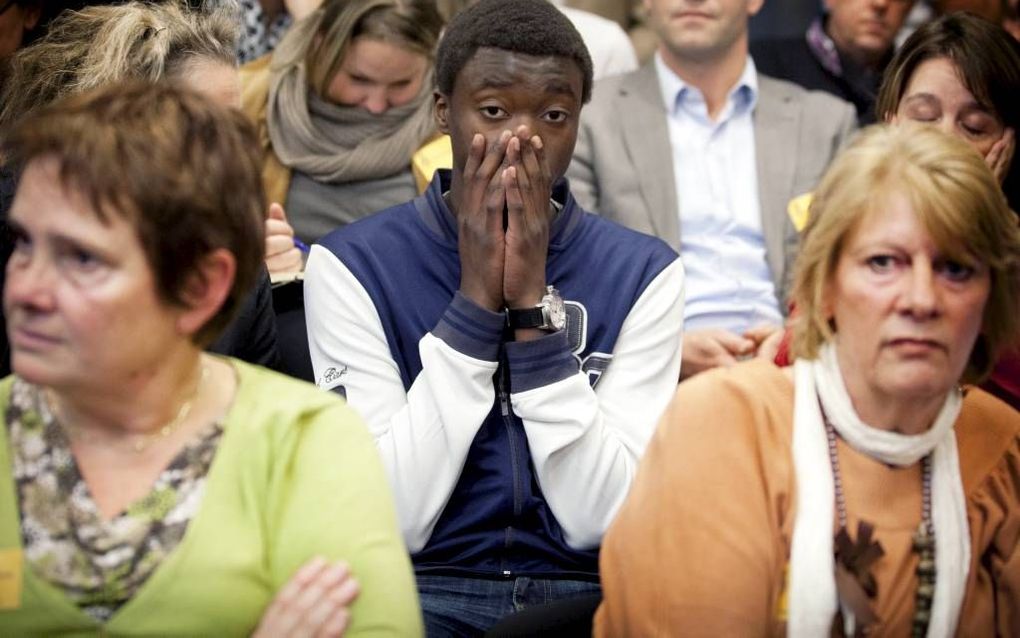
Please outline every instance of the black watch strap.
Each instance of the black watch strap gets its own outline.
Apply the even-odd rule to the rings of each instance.
[[[545,320],[543,314],[543,309],[540,305],[535,307],[520,309],[507,309],[507,320],[508,324],[511,329],[519,329],[538,328],[545,325]]]

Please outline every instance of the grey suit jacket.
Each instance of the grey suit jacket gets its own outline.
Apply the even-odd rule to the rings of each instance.
[[[582,112],[578,141],[568,174],[572,192],[583,207],[636,230],[657,236],[680,251],[680,226],[667,117],[654,65],[650,63],[632,73],[599,81],[591,102]],[[813,190],[833,157],[856,128],[856,114],[853,105],[825,93],[805,90],[793,84],[758,75],[759,97],[753,114],[760,203],[767,258],[781,307],[785,313],[788,282],[799,238],[787,213],[789,200]]]

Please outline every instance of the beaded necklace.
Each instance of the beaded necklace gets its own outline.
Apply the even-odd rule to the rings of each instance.
[[[852,541],[848,530],[847,511],[837,454],[837,436],[823,409],[822,413],[828,442],[828,450],[834,483],[835,501],[840,527],[834,542],[836,554],[836,582],[841,602],[853,612],[856,624],[855,635],[861,636],[869,634],[869,627],[880,620],[869,603],[877,594],[877,586],[869,567],[885,553],[880,543],[872,540],[873,526],[863,520],[859,522],[857,542]],[[916,572],[918,583],[915,595],[915,609],[912,621],[911,638],[923,638],[927,633],[935,590],[936,573],[935,564],[935,532],[931,514],[931,454],[922,458],[922,519],[913,537],[913,550],[920,555]]]

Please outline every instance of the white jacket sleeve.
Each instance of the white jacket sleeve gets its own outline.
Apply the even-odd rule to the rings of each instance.
[[[404,539],[412,553],[423,549],[459,478],[471,443],[494,402],[493,374],[496,370],[503,315],[483,310],[457,295],[432,333],[427,333],[418,344],[422,370],[406,393],[377,311],[364,287],[338,258],[321,246],[314,246],[308,260],[304,282],[306,319],[311,357],[317,384],[324,389],[342,391],[350,405],[360,413],[374,437],[393,489]]]
[[[679,375],[683,317],[684,273],[679,257],[650,283],[628,313],[617,340],[610,363],[593,390],[585,373],[558,374],[567,340],[556,334],[531,342],[513,343],[506,346],[510,366],[513,410],[522,418],[536,471],[545,498],[564,531],[567,544],[576,549],[596,547],[625,498],[639,462],[658,421],[675,391]]]

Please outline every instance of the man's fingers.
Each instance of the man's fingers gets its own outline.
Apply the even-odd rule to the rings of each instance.
[[[543,179],[546,183],[551,185],[552,179],[552,174],[545,154],[544,143],[540,136],[536,135],[531,138],[531,146],[534,151],[537,161],[539,169]]]
[[[506,203],[506,192],[504,186],[504,170],[498,170],[491,178],[485,194],[484,209],[486,216],[486,223],[488,228],[494,232],[496,229],[503,230],[503,214]]]
[[[465,164],[464,173],[465,176],[472,176],[477,171],[485,156],[486,146],[484,135],[476,133],[472,138],[467,159]]]
[[[521,173],[517,166],[513,165],[502,169],[502,183],[506,198],[507,220],[507,234],[518,233],[524,213],[525,203],[519,184]]]
[[[490,146],[477,172],[479,178],[488,180],[497,175],[499,167],[505,163],[505,160],[508,144],[512,136],[509,130],[504,130],[500,135]]]
[[[757,344],[751,339],[725,331],[719,331],[713,335],[714,339],[731,355],[735,356],[744,356],[753,354]]]
[[[743,335],[746,338],[751,340],[755,343],[756,347],[776,332],[782,330],[782,327],[771,324],[762,324],[753,327],[746,331]]]

